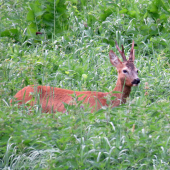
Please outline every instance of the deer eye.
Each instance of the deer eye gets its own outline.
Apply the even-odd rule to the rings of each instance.
[[[127,70],[123,70],[123,73],[127,73]]]
[[[137,73],[138,75],[138,71],[137,69]]]

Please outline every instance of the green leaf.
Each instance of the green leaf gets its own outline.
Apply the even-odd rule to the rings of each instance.
[[[111,8],[107,8],[109,9],[104,10],[103,14],[100,15],[100,19],[101,21],[105,21],[108,16],[111,15],[113,10]]]
[[[76,3],[77,5],[78,1],[79,0],[70,0],[71,3]]]
[[[29,10],[29,12],[27,14],[27,20],[30,21],[34,21],[35,19],[34,13],[33,10]]]
[[[6,30],[0,33],[2,34],[0,36],[3,37],[13,37],[17,35],[18,34],[18,30],[16,29],[8,29],[10,30]]]
[[[121,14],[125,14],[129,11],[125,8],[120,11],[118,12]]]
[[[160,114],[160,112],[156,111],[154,111],[151,116],[152,117],[156,117],[154,116],[158,117]]]
[[[137,12],[133,10],[132,11],[128,11],[129,16],[133,18],[136,18],[136,14]]]
[[[31,23],[27,28],[27,32],[28,36],[35,36],[37,31],[37,28],[35,24],[33,23]]]
[[[160,20],[162,20],[166,21],[168,18],[168,16],[164,14],[160,15]]]
[[[148,9],[150,12],[154,13],[158,13],[158,7],[157,6],[152,4]]]
[[[43,15],[45,11],[41,11],[43,10],[37,6],[35,6],[34,9],[34,13],[36,17]]]

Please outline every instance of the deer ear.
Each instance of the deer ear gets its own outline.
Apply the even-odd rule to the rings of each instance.
[[[122,63],[116,55],[111,49],[109,53],[110,61],[111,62],[113,66],[118,67],[118,65]]]

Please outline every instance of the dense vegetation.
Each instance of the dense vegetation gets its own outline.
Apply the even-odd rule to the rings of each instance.
[[[0,2],[0,127],[0,169],[106,169],[170,169],[170,112],[169,108],[170,82],[170,4],[169,0],[105,0],[101,1],[93,0],[27,0],[11,0]],[[115,85],[117,77],[116,69],[110,63],[108,55],[110,48],[118,54],[115,47],[115,39],[120,44],[124,45],[127,56],[133,39],[135,43],[135,65],[140,70],[139,75],[141,82],[139,86],[133,88],[127,103],[115,108],[104,108],[92,114],[88,108],[80,108],[81,102],[69,107],[69,113],[59,113],[49,114],[41,113],[41,105],[36,105],[31,114],[24,106],[20,108],[10,105],[10,99],[23,87],[31,84],[47,85],[75,90],[111,91]]]

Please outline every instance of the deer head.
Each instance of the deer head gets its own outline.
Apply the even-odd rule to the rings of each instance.
[[[127,60],[125,55],[124,53],[124,49],[122,44],[122,49],[121,51],[116,41],[116,47],[121,55],[123,60],[123,62],[119,60],[119,59],[113,51],[111,49],[109,53],[110,61],[112,64],[112,65],[116,67],[118,72],[118,79],[119,83],[123,84],[130,87],[132,86],[136,86],[140,83],[140,79],[138,77],[138,70],[135,66],[134,63],[135,57],[134,42],[133,40],[132,45],[130,52],[129,59]]]

